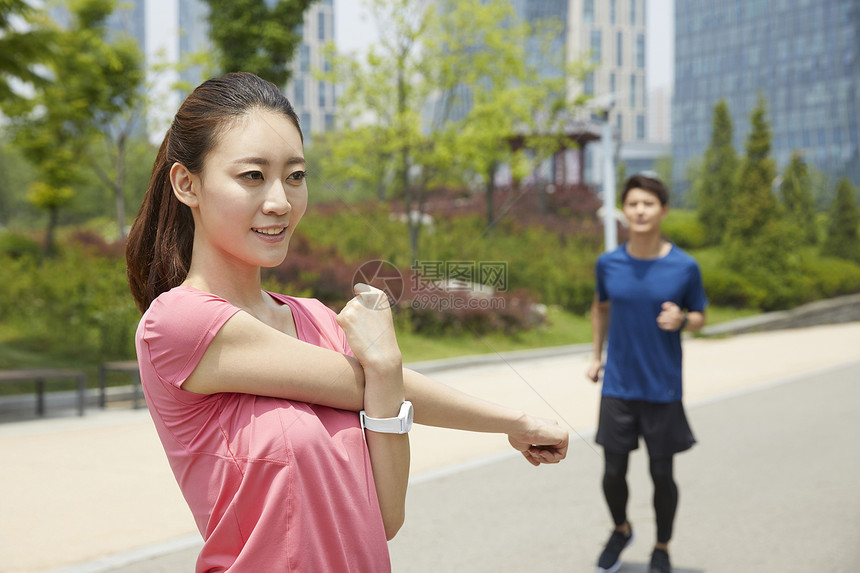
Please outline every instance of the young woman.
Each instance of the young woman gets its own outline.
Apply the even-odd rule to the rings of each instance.
[[[556,463],[565,457],[569,436],[559,425],[468,396],[403,367],[385,294],[366,285],[355,285],[355,296],[337,316],[318,301],[265,292],[261,287],[261,268],[279,265],[287,255],[289,242],[308,204],[302,134],[294,109],[275,86],[249,73],[234,73],[202,83],[182,104],[158,152],[148,190],[126,245],[129,283],[142,315],[136,337],[136,349],[148,405],[171,466],[205,541],[196,571],[389,571],[387,543],[403,524],[409,465],[408,428],[415,422],[474,431],[505,433],[531,464]]]

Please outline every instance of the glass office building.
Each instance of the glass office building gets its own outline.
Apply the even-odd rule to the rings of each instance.
[[[829,176],[834,181],[845,176],[860,185],[860,43],[860,0],[675,0],[675,88],[672,119],[672,148],[674,160],[674,190],[683,193],[690,185],[683,177],[690,161],[702,158],[710,140],[714,105],[722,98],[729,104],[735,132],[735,148],[741,154],[749,130],[750,116],[760,93],[766,100],[772,135],[772,155],[782,171],[794,150],[801,152],[809,165]]]

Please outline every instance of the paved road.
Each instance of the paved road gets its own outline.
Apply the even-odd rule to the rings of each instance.
[[[678,457],[677,472],[682,495],[672,553],[679,573],[860,571],[857,549],[860,461],[854,441],[860,430],[860,323],[716,339],[695,339],[685,342],[685,398],[700,445]],[[600,388],[583,380],[587,356],[568,352],[542,353],[433,372],[432,376],[472,394],[564,421],[581,437],[560,466],[534,468],[510,453],[505,438],[417,426],[410,435],[413,446],[413,469],[406,526],[390,546],[395,573],[435,571],[589,571],[608,532],[608,517],[599,488],[602,461],[591,440]],[[191,571],[199,542],[194,525],[165,460],[147,412],[120,406],[78,417],[51,410],[53,418],[0,424],[0,573],[146,573]],[[627,551],[626,573],[644,572],[653,536],[649,483],[643,454],[635,454],[631,464],[631,515],[639,540]]]
[[[805,573],[821,571],[848,573],[860,570],[860,550],[856,542],[860,532],[860,489],[857,485],[860,463],[855,440],[860,434],[860,361],[729,396],[690,405],[688,413],[700,444],[677,458],[677,476],[681,497],[672,549],[675,573]],[[407,524],[390,546],[393,569],[396,573],[568,572],[589,571],[606,538],[608,518],[599,489],[601,461],[588,436],[574,445],[569,459],[556,467],[533,468],[515,455],[502,454],[416,478],[409,488]],[[630,515],[638,539],[627,551],[621,573],[646,573],[654,531],[646,459],[641,450],[631,459],[630,480],[631,496]],[[137,564],[107,569],[113,573],[161,573],[192,570],[196,546]]]

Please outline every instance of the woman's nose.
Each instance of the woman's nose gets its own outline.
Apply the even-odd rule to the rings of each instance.
[[[284,182],[276,181],[271,185],[263,207],[264,212],[282,215],[288,213],[292,207],[287,195],[287,193]]]

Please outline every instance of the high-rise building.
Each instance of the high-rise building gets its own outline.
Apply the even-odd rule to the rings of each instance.
[[[710,141],[713,107],[723,97],[729,106],[734,127],[736,149],[741,153],[749,130],[750,116],[761,94],[766,101],[772,134],[772,154],[781,170],[795,150],[802,153],[809,165],[835,179],[847,176],[856,184],[860,184],[860,11],[860,1],[851,0],[675,0],[675,91],[673,104],[672,137],[675,190],[685,190],[690,184],[683,178],[689,162],[702,157]]]
[[[647,141],[646,55],[645,0],[570,0],[567,49],[570,62],[589,54],[595,66],[594,71],[588,74],[581,88],[585,94],[597,97],[614,94],[614,103],[610,116],[615,133],[621,142]]]
[[[605,102],[611,97],[612,105],[608,115],[615,143],[617,161],[625,164],[628,173],[652,169],[657,158],[668,153],[665,142],[654,142],[649,139],[648,87],[646,81],[646,0],[569,0],[567,53],[570,62],[588,56],[595,67],[582,84],[571,82],[570,89],[573,94],[582,93],[593,97],[595,101]],[[585,157],[585,180],[591,182],[602,182],[602,150],[597,146],[587,146]]]
[[[285,89],[285,94],[294,106],[299,117],[304,137],[305,145],[311,145],[314,133],[329,131],[335,129],[336,98],[334,84],[317,79],[314,74],[315,70],[331,71],[331,63],[326,59],[324,48],[327,43],[334,41],[335,18],[333,0],[319,0],[305,11],[303,24],[301,28],[302,41],[295,55],[291,66],[292,76]]]

